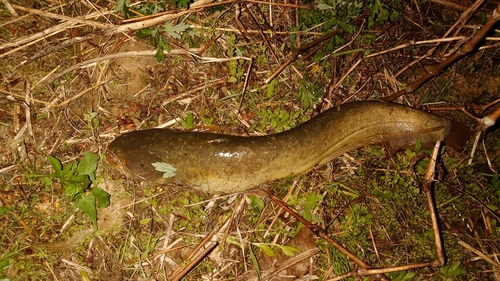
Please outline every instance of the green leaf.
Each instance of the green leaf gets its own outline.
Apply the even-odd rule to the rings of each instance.
[[[259,248],[263,251],[265,255],[269,256],[273,256],[277,253],[267,244],[263,243],[253,243],[253,245],[257,246]]]
[[[304,203],[304,208],[311,210],[319,206],[319,202],[324,198],[324,195],[318,194],[315,193],[317,192],[311,192],[307,197]]]
[[[183,8],[188,9],[190,4],[193,1],[189,0],[174,0],[174,3],[175,1],[177,7],[179,7]]]
[[[76,198],[76,196],[82,193],[87,189],[88,185],[84,185],[80,184],[77,182],[68,181],[64,181],[60,183],[64,186],[65,190],[65,194],[70,197],[71,201],[74,201]]]
[[[0,215],[2,215],[7,213],[11,211],[10,209],[4,206],[0,206]]]
[[[385,153],[381,148],[380,146],[374,145],[376,146],[372,146],[370,150],[371,154],[371,155],[376,156],[381,156],[385,154]]]
[[[446,277],[446,279],[463,274],[467,273],[467,271],[463,269],[460,268],[461,262],[459,261],[456,262],[450,265],[446,265],[446,266],[440,268],[440,272],[443,277]]]
[[[493,204],[486,204],[487,208],[491,210],[492,211],[496,211],[500,208],[499,207]]]
[[[84,155],[84,157],[80,162],[76,171],[77,175],[88,175],[91,181],[95,181],[95,171],[96,171],[99,158],[100,158],[99,155],[93,153],[89,151],[87,151]]]
[[[278,84],[278,79],[274,79],[267,85],[266,96],[267,98],[271,98],[274,92],[276,84]]]
[[[49,176],[43,176],[40,179],[40,181],[44,186],[48,187],[52,185],[53,183],[53,181],[51,177]]]
[[[399,271],[401,272],[397,272],[390,274],[390,279],[393,281],[398,281],[411,280],[415,275],[415,273],[411,272],[403,271]]]
[[[167,33],[167,35],[175,39],[181,39],[181,35],[178,33],[182,33],[186,31],[186,30],[191,26],[183,23],[182,22],[174,26],[172,21],[169,22],[165,23],[161,29],[163,31]]]
[[[105,191],[99,187],[95,187],[91,189],[91,193],[94,195],[98,202],[98,207],[100,208],[104,208],[109,206],[110,202],[110,194]]]
[[[150,223],[152,220],[152,218],[145,218],[141,220],[140,219],[140,224],[143,225]]]
[[[92,192],[82,196],[76,201],[75,205],[80,209],[84,211],[89,217],[95,227],[97,227],[97,216],[96,203],[96,199]]]
[[[189,113],[186,117],[186,119],[180,121],[182,126],[186,129],[191,129],[194,125],[194,120],[193,113]]]
[[[165,41],[165,39],[163,37],[159,36],[158,39],[158,47],[161,48],[162,48],[162,52],[166,51],[168,54],[171,50],[171,47],[169,43],[170,42]],[[163,55],[164,57],[164,52]]]
[[[155,55],[155,57],[159,62],[160,60],[160,62],[165,60],[165,56],[164,52],[163,47],[159,47]]]
[[[319,2],[316,6],[318,9],[319,10],[321,11],[333,9],[334,7],[327,4],[323,2]]]
[[[383,199],[389,199],[393,197],[394,195],[394,193],[390,191],[385,191],[382,196]]]
[[[290,256],[290,257],[295,256],[295,253],[297,253],[301,252],[301,250],[297,248],[292,246],[276,245],[277,246],[282,250],[285,255]]]
[[[303,217],[305,219],[310,222],[311,220],[312,222],[312,214],[310,210],[309,209],[305,209],[301,214]]]
[[[67,178],[74,174],[77,168],[78,164],[77,162],[73,162],[68,164],[67,164],[60,173],[60,178]]]
[[[227,236],[226,241],[226,243],[232,244],[237,246],[239,247],[243,246],[242,245],[239,240],[238,241],[235,237],[231,236]]]
[[[129,8],[130,0],[117,0],[116,3],[116,5],[114,11],[115,12],[120,13],[118,12],[123,12],[125,18],[128,18],[133,15],[132,14],[129,10]]]
[[[257,209],[258,211],[262,211],[265,205],[264,202],[261,197],[259,197],[254,195],[250,195],[248,196],[251,202],[251,206],[253,209]]]
[[[10,257],[5,257],[0,259],[0,271],[2,271],[6,269],[7,269],[10,264]]]
[[[389,12],[384,6],[386,6],[379,0],[375,0],[373,4],[372,4],[370,8],[369,21],[369,27],[373,26],[373,22],[376,21],[382,24],[386,22],[389,18],[390,13]]]
[[[417,139],[415,143],[415,147],[414,150],[416,153],[420,152],[420,151],[422,147],[421,140],[419,139]]]
[[[313,60],[314,62],[319,64],[320,63],[322,58],[324,57],[325,53],[321,51],[317,52],[313,57]]]
[[[313,105],[318,99],[318,98],[321,94],[320,87],[314,83],[309,85],[306,79],[304,79],[300,81],[299,86],[299,98],[303,105],[304,109],[307,109]]]
[[[175,168],[170,164],[162,162],[156,162],[151,164],[155,167],[156,172],[157,171],[162,172],[164,173],[162,177],[165,178],[171,178],[175,176],[176,168]]]
[[[138,36],[140,38],[144,38],[151,35],[151,33],[152,33],[150,28],[142,28],[144,29],[140,29],[136,32],[136,36]]]
[[[56,172],[57,173],[59,174],[62,170],[63,169],[62,166],[61,162],[56,158],[51,155],[48,155],[48,157],[49,161]]]
[[[255,273],[256,273],[258,281],[259,280],[261,280],[261,270],[259,264],[255,255],[252,247],[249,247],[249,252],[250,258],[251,258]]]
[[[130,0],[117,0],[116,2],[116,6],[114,10],[114,12],[119,12],[117,13],[127,10],[130,3]]]

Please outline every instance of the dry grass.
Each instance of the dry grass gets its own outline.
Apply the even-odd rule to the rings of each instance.
[[[474,9],[470,16],[460,21],[461,9],[473,5],[401,0],[401,17],[369,26],[370,11],[363,5],[358,15],[344,21],[352,23],[352,33],[345,26],[329,39],[304,48],[329,30],[313,5],[251,1],[220,4],[209,1],[194,2],[188,10],[167,6],[163,14],[125,19],[122,13],[113,12],[114,1],[47,2],[6,0],[2,2],[0,30],[0,94],[0,199],[1,229],[0,277],[15,280],[172,280],[195,263],[182,280],[257,280],[259,270],[263,280],[330,280],[343,273],[356,270],[357,266],[324,240],[313,236],[270,199],[246,194],[208,196],[177,186],[155,186],[123,177],[105,161],[106,145],[122,131],[161,126],[182,129],[191,125],[215,125],[224,133],[244,135],[269,134],[295,126],[321,110],[348,101],[385,98],[406,87],[463,45],[495,7],[488,3]],[[435,258],[431,225],[424,195],[420,191],[425,161],[412,168],[413,152],[387,156],[380,147],[357,150],[303,175],[267,184],[267,188],[301,214],[327,229],[329,234],[361,259],[375,267],[397,266]],[[389,274],[392,279],[439,280],[500,280],[499,225],[500,180],[496,182],[490,167],[499,170],[500,141],[494,128],[485,140],[489,159],[481,146],[468,166],[470,147],[460,154],[447,149],[440,159],[444,179],[435,184],[435,191],[448,265]],[[497,104],[483,112],[483,107],[499,97],[498,33],[491,32],[477,50],[414,91],[399,98],[396,102],[450,110],[437,112],[477,128],[477,122],[461,112],[464,107],[484,117],[499,108]],[[53,155],[65,164],[80,159],[87,150],[101,155],[95,184],[112,194],[110,207],[98,211],[99,231],[94,232],[88,218],[65,195],[61,184],[44,185],[36,175],[52,172],[47,155]],[[148,38],[142,39],[135,34],[140,27],[155,27],[169,21],[190,26],[176,38],[163,34],[172,49],[160,63]],[[303,51],[269,84],[265,83],[296,51]],[[282,254],[289,247],[300,248],[297,259]],[[276,250],[276,258],[265,257],[265,250]],[[282,276],[281,267],[287,267],[289,279]],[[193,124],[185,121],[193,114]],[[396,5],[388,10],[394,15]]]

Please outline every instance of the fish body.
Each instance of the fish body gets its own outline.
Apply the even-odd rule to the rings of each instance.
[[[326,163],[348,151],[369,145],[380,144],[393,151],[405,147],[412,147],[418,139],[423,143],[432,144],[447,137],[453,124],[449,119],[421,110],[398,104],[378,101],[350,102],[349,103],[329,109],[294,128],[280,133],[264,136],[238,136],[221,134],[161,129],[151,129],[129,132],[118,137],[109,145],[110,161],[114,166],[139,177],[157,183],[173,182],[189,186],[210,193],[230,193],[244,191],[258,186],[266,182],[302,173],[320,164]],[[174,177],[163,178],[163,172],[157,171],[152,164],[157,162],[169,164],[176,169]]]

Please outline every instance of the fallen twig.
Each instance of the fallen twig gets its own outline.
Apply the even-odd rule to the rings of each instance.
[[[266,194],[281,207],[305,226],[316,235],[324,239],[352,260],[359,266],[367,270],[373,268],[368,264],[360,259],[329,236],[326,230],[317,225],[315,225],[305,219],[300,215],[294,211],[285,203],[275,196],[269,193]],[[376,275],[383,280],[389,280],[385,275],[377,273],[373,274],[366,274],[369,275]]]
[[[30,13],[35,14],[46,17],[60,20],[64,20],[68,22],[77,23],[90,26],[97,28],[103,29],[113,27],[113,25],[111,24],[102,23],[85,19],[83,18],[78,18],[66,16],[49,12],[33,9],[20,6],[13,4],[12,3],[12,7],[19,10]],[[96,13],[101,16],[102,16],[102,13]]]
[[[0,50],[16,47],[20,47],[0,55],[0,58],[4,57],[9,54],[26,47],[32,44],[32,42],[41,39],[46,39],[63,31],[70,27],[74,26],[77,23],[73,22],[69,22],[67,21],[62,23],[44,30],[13,41],[0,45]],[[92,18],[110,13],[109,11],[102,11],[98,12],[94,12],[77,19],[84,20]]]
[[[443,36],[443,37],[447,37],[459,24],[459,23],[464,21],[464,19],[470,17],[468,16],[472,15],[472,11],[474,11],[478,8],[480,3],[484,1],[485,0],[477,0],[474,4],[470,6],[467,10],[463,12],[459,19],[447,30]],[[426,58],[431,56],[437,49],[440,45],[440,43],[439,43],[434,46],[434,47],[427,51],[427,53],[421,56],[416,60],[404,67],[395,74],[395,77],[398,77],[400,75],[410,67]]]
[[[493,10],[493,15],[478,33],[468,42],[459,49],[459,50],[435,67],[425,75],[404,89],[383,99],[387,101],[392,101],[397,98],[413,91],[420,87],[424,83],[441,72],[445,68],[467,54],[471,53],[483,39],[486,35],[500,19],[500,3],[494,11]]]
[[[312,42],[297,49],[289,55],[288,59],[267,79],[263,83],[267,84],[270,82],[284,70],[285,68],[299,57],[299,55],[312,47],[322,42],[331,38],[335,35],[340,34],[344,32],[344,30],[340,28],[339,28],[334,31],[323,36],[317,39]]]
[[[305,226],[316,235],[324,239],[356,263],[361,268],[357,270],[353,270],[338,276],[332,280],[339,280],[353,276],[368,276],[373,275],[383,280],[388,280],[384,274],[392,272],[415,269],[425,267],[438,267],[444,265],[445,259],[442,240],[441,239],[437,211],[433,197],[432,186],[434,179],[435,167],[439,150],[441,145],[441,141],[437,141],[435,145],[431,159],[426,171],[423,189],[426,194],[428,204],[431,215],[431,220],[433,228],[437,258],[428,262],[417,263],[399,266],[380,268],[373,268],[368,264],[357,257],[329,236],[326,230],[317,225],[311,223],[292,210],[280,199],[269,193],[268,196],[275,202]]]

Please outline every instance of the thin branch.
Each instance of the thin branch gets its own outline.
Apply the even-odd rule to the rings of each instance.
[[[0,50],[21,46],[21,48],[27,47],[25,44],[41,38],[46,39],[67,29],[75,25],[75,22],[64,22],[57,25],[46,29],[37,33],[21,38],[17,40],[0,45]],[[99,16],[102,14],[107,14],[112,12],[106,11],[99,12],[93,12],[78,19],[83,19],[93,18]],[[0,59],[8,54],[9,53],[5,53],[0,55]]]
[[[135,57],[154,56],[157,51],[153,50],[151,51],[133,51],[117,53],[107,55],[87,60],[74,65],[58,73],[52,75],[47,79],[46,83],[52,83],[52,82],[68,73],[69,73],[76,69],[81,68],[96,62],[107,60],[120,58],[127,57]],[[169,53],[165,52],[166,55],[174,55],[187,54],[191,54],[191,52],[186,50],[178,49],[173,49]],[[195,49],[194,52],[198,52]]]
[[[101,22],[92,21],[80,18],[76,18],[57,14],[49,12],[33,9],[20,6],[13,4],[12,3],[12,7],[18,10],[38,15],[45,17],[61,20],[64,20],[68,22],[77,23],[85,25],[91,26],[102,29],[113,27],[114,25],[110,24],[100,23]],[[99,13],[100,16],[103,13]]]

